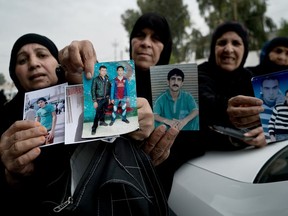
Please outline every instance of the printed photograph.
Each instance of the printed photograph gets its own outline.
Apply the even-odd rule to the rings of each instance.
[[[138,119],[135,74],[135,66],[133,60],[128,60],[126,61],[119,61],[96,63],[94,69],[95,73],[92,79],[88,80],[83,75],[84,105],[84,110],[83,123],[82,138],[100,137],[115,136],[128,133],[138,129],[139,127]]]
[[[168,127],[173,127],[179,130],[195,131],[199,131],[199,116],[198,93],[198,81],[197,64],[173,64],[169,65],[154,66],[150,68],[151,78],[151,86],[153,105],[153,110],[155,121],[155,128],[164,123]]]
[[[253,77],[252,82],[255,96],[263,101],[263,105],[264,111],[260,113],[260,118],[261,122],[265,135],[267,143],[272,142],[280,141],[288,139],[288,70],[276,72],[266,75]]]
[[[83,121],[84,117],[84,111],[83,90],[83,84],[80,84],[76,85],[72,85],[66,86],[65,95],[66,106],[65,119],[65,144],[74,144],[87,142],[89,141],[101,139],[101,140],[109,142],[113,142],[117,136],[113,137],[106,137],[102,139],[101,138],[87,139],[82,138]]]
[[[65,87],[68,83],[64,83],[64,84],[25,93],[25,97],[23,115],[23,119],[26,120],[39,121],[45,128],[46,126],[47,132],[46,139],[42,146],[43,147],[59,143],[63,143],[64,141],[65,114]]]
[[[66,86],[65,94],[66,104],[66,108],[67,112],[65,114],[65,144],[71,144],[75,143],[84,142],[86,141],[86,139],[82,139],[82,133],[84,109],[82,108],[84,107],[83,102],[83,86],[84,85],[81,84],[77,85],[72,85]]]

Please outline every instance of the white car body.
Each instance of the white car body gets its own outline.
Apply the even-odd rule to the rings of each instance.
[[[250,148],[234,151],[214,151],[208,152],[203,156],[191,160],[180,167],[175,174],[171,193],[168,202],[173,211],[179,216],[272,216],[288,216],[288,140],[271,144],[263,148]],[[280,178],[282,180],[272,181],[273,178]],[[265,183],[267,178],[269,182]]]

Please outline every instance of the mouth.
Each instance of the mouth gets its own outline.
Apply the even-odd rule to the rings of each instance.
[[[226,63],[230,63],[235,61],[235,58],[231,56],[222,56],[222,61]]]
[[[41,73],[37,73],[39,74],[35,74],[29,77],[29,80],[32,81],[43,78],[44,76],[45,78],[45,74]]]
[[[150,57],[151,55],[151,54],[143,52],[137,53],[138,55],[139,56],[146,56]]]

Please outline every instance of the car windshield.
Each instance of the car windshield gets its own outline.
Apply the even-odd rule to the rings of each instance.
[[[256,177],[254,183],[264,183],[282,181],[288,180],[288,146],[284,148],[276,154],[265,164]]]

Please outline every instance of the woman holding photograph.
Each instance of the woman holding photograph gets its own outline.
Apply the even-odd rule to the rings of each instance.
[[[262,125],[267,139],[269,139],[268,126],[269,117],[276,102],[281,102],[284,96],[280,93],[272,104],[266,104],[265,100],[262,101],[255,97],[243,96],[236,96],[230,99],[228,105],[228,113],[232,121],[235,126],[240,128],[258,125],[259,123],[259,113],[264,122]],[[260,56],[260,63],[253,67],[247,67],[247,69],[252,72],[253,76],[263,75],[272,73],[288,69],[288,37],[276,37],[271,40],[265,43],[261,51]],[[265,97],[264,92],[262,97]],[[265,115],[267,112],[269,116]]]
[[[23,120],[24,94],[28,92],[56,85],[65,82],[64,73],[60,70],[58,58],[58,50],[54,43],[48,38],[44,36],[32,33],[21,36],[14,44],[11,53],[9,68],[10,76],[19,92],[12,100],[5,104],[1,113],[1,124],[0,132],[1,136],[0,149],[1,162],[0,167],[1,200],[4,207],[7,207],[10,214],[38,212],[40,207],[39,202],[45,193],[44,187],[59,176],[69,165],[70,154],[74,147],[64,147],[63,143],[52,146],[48,148],[40,148],[39,146],[43,144],[48,131],[42,124],[34,120]],[[57,190],[51,192],[57,194]]]
[[[248,136],[255,136],[257,137],[249,141],[240,140],[212,131],[209,126],[217,125],[234,128],[233,122],[227,112],[228,105],[230,99],[238,95],[254,96],[251,80],[252,74],[243,67],[245,63],[249,50],[248,45],[248,34],[245,28],[240,23],[234,22],[225,22],[217,27],[212,36],[212,39],[210,47],[210,55],[208,61],[203,63],[198,66],[199,76],[199,91],[200,127],[203,134],[203,139],[208,149],[237,149],[246,147],[249,145],[260,147],[266,145],[265,139],[262,127],[259,127],[259,118],[258,121],[258,126],[244,135]]]
[[[169,25],[165,17],[155,13],[146,13],[139,17],[134,26],[130,35],[130,58],[135,61],[137,95],[146,98],[152,107],[152,98],[150,68],[151,66],[162,65],[168,65],[169,63],[172,50],[172,37]],[[143,147],[146,153],[150,154],[154,163],[167,197],[169,197],[173,181],[174,173],[183,163],[192,158],[204,155],[204,148],[202,148],[198,139],[198,131],[180,131],[175,128],[168,128],[163,124],[155,128],[155,131],[161,129],[163,134],[161,139],[158,143],[152,140],[147,140],[147,143]],[[156,158],[160,155],[155,154],[155,152],[162,152],[162,157]]]
[[[9,68],[10,76],[18,90],[17,95],[10,101],[6,103],[0,114],[1,121],[0,132],[1,136],[0,149],[0,180],[1,202],[3,207],[1,211],[14,215],[19,214],[44,215],[49,214],[48,209],[43,211],[43,201],[50,200],[60,200],[64,195],[64,190],[69,179],[70,165],[70,159],[75,149],[79,145],[65,145],[62,143],[43,148],[39,147],[44,143],[47,133],[47,129],[36,121],[23,120],[24,97],[26,92],[37,90],[63,83],[69,81],[72,83],[79,81],[79,74],[72,71],[63,72],[59,66],[58,55],[58,50],[54,43],[47,37],[37,34],[30,33],[22,36],[15,42],[12,49]],[[139,132],[133,135],[135,139],[140,140],[146,138],[150,134],[153,129],[153,114],[147,101],[139,99],[137,103],[140,127],[145,128],[145,133]],[[88,58],[93,65],[97,62],[95,53]],[[70,59],[65,66],[76,63]],[[79,43],[85,47],[86,41]],[[147,183],[142,178],[143,184]],[[49,212],[53,209],[50,205]],[[83,55],[79,50],[79,56]]]
[[[137,96],[146,98],[152,107],[152,97],[150,77],[150,66],[169,64],[172,48],[172,39],[169,25],[166,18],[156,13],[145,13],[136,20],[130,35],[130,59],[135,60],[135,65]],[[167,197],[169,196],[173,180],[174,172],[186,161],[191,158],[200,156],[204,154],[204,150],[200,144],[197,132],[184,131],[179,134],[179,130],[172,128],[167,129],[165,125],[159,125],[153,132],[143,143],[142,148],[151,158],[153,163],[156,167],[165,191]],[[93,65],[89,59],[95,54],[93,46],[86,41],[74,41],[68,46],[61,50],[59,57],[63,66],[79,75],[83,65]],[[140,126],[140,130],[130,135],[136,139],[137,133],[144,133],[146,130]],[[84,63],[77,53],[80,51],[87,56]],[[90,77],[94,67],[90,66],[86,73],[86,77]],[[72,59],[75,64],[69,66],[65,63]],[[177,145],[175,145],[177,136]]]

